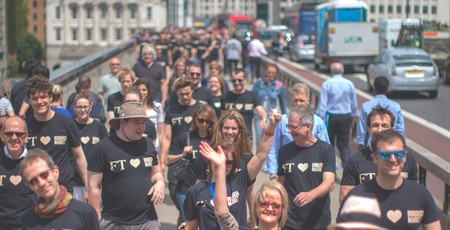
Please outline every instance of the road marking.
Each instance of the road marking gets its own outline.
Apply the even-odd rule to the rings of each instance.
[[[426,120],[414,114],[403,109],[402,110],[403,116],[410,120],[430,129],[439,134],[450,140],[450,131],[446,129],[441,127],[436,124]],[[308,72],[325,80],[329,79],[330,77],[324,74],[318,73],[307,68],[303,65],[293,62],[290,61],[284,58],[278,58],[282,61],[295,67]],[[361,90],[357,89],[356,90],[358,95],[359,95],[367,100],[369,100],[373,98],[373,96]],[[365,82],[366,82],[366,77],[363,76],[365,75],[359,74],[353,74],[352,77],[355,77]],[[319,88],[321,87],[320,85]]]

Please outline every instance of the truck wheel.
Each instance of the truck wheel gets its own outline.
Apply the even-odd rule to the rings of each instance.
[[[436,90],[432,91],[429,91],[429,96],[430,98],[435,99],[437,97],[438,93],[438,91]]]

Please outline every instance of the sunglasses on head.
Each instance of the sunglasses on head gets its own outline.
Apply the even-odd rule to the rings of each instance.
[[[43,172],[42,172],[37,176],[32,178],[27,181],[27,184],[31,186],[36,186],[38,181],[38,178],[42,178],[40,179],[45,180],[48,178],[51,171],[50,167],[49,169]]]
[[[244,80],[245,79],[231,79],[232,83],[242,83]]]
[[[392,157],[390,156],[394,155],[395,159],[400,160],[404,157],[407,151],[404,148],[403,150],[389,151],[381,151],[379,150],[374,152],[374,154],[378,154],[379,155],[381,160],[386,161],[387,161]]]
[[[258,201],[258,206],[261,208],[266,209],[270,206],[272,206],[272,209],[277,210],[279,210],[281,208],[281,204],[275,203],[271,203],[262,201]]]
[[[27,133],[23,132],[11,132],[8,131],[4,132],[5,135],[10,138],[11,137],[14,135],[16,135],[16,137],[21,138]]]

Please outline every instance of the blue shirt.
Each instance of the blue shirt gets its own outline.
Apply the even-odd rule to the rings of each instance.
[[[286,114],[282,114],[282,119],[279,123],[274,132],[274,137],[270,151],[268,157],[266,161],[266,165],[265,172],[272,174],[277,174],[278,170],[278,151],[280,147],[289,143],[293,141],[292,136],[288,133],[288,129],[285,127],[288,123],[288,117]],[[323,120],[319,116],[314,115],[314,123],[312,133],[316,138],[330,144],[329,138],[325,124]]]
[[[278,108],[277,99],[280,101],[281,113],[284,114],[286,113],[285,90],[285,88],[282,82],[278,80],[276,80],[271,83],[265,80],[259,80],[256,81],[253,87],[252,92],[256,94],[258,98],[260,103],[265,109],[267,114],[269,115],[270,109],[274,109],[278,111],[277,108]]]
[[[341,75],[333,75],[333,77],[323,83],[318,107],[316,113],[320,117],[324,120],[326,120],[327,114],[348,114],[352,116],[356,116],[358,111],[356,97],[356,93],[354,85],[350,80],[346,79]]]
[[[378,94],[372,99],[362,104],[361,111],[357,125],[357,134],[356,139],[358,145],[362,145],[369,146],[371,138],[368,134],[367,125],[367,118],[369,114],[375,106],[379,104],[393,113],[395,120],[394,124],[393,129],[403,135],[404,135],[404,121],[403,116],[401,110],[401,106],[396,102],[389,99],[383,94]],[[366,135],[368,135],[368,139],[365,145],[365,142]]]

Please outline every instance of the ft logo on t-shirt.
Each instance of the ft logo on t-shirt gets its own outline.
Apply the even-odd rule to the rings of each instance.
[[[284,171],[285,174],[292,173],[294,169],[295,170],[297,169],[302,172],[305,172],[310,169],[312,173],[313,172],[322,172],[323,167],[323,163],[321,162],[317,162],[319,163],[298,163],[297,166],[296,163],[287,163],[282,165],[282,167]],[[295,164],[296,166],[295,168]]]
[[[53,138],[50,136],[42,136],[40,137],[28,137],[28,142],[32,143],[31,144],[31,147],[35,147],[38,142],[42,143],[45,147],[46,146],[51,143],[52,139],[53,141],[53,145],[65,145],[67,141],[67,136],[53,136]]]

